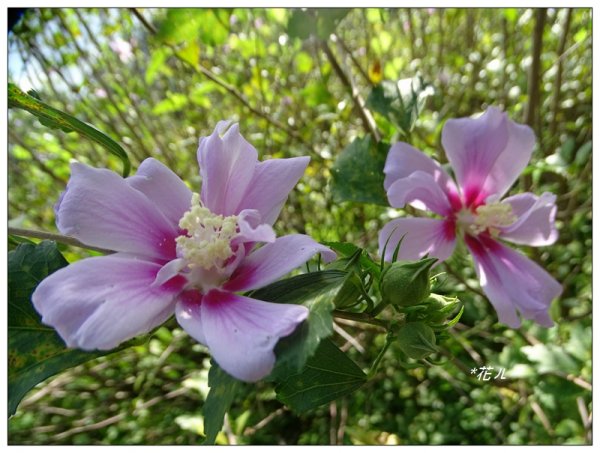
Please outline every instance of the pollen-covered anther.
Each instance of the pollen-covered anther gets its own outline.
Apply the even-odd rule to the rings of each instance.
[[[199,267],[206,269],[221,268],[226,260],[234,254],[230,244],[232,240],[238,233],[238,221],[237,216],[224,216],[215,214],[201,205],[198,194],[193,194],[190,208],[179,221],[179,227],[186,230],[187,234],[180,236],[176,239],[178,254],[185,259],[190,268]]]
[[[500,227],[506,227],[511,225],[517,220],[517,216],[513,212],[511,205],[506,203],[494,203],[480,206],[476,209],[476,213],[472,227],[477,234],[487,230],[493,235],[497,235]]]

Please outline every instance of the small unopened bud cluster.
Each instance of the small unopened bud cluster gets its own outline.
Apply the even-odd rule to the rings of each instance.
[[[410,262],[396,262],[391,264],[383,273],[381,279],[381,291],[383,303],[401,306],[410,306],[419,304],[430,294],[430,280],[429,273],[430,269],[437,260],[434,258],[427,258],[418,261]]]
[[[437,351],[435,331],[442,331],[449,327],[454,322],[445,322],[459,305],[458,300],[431,293],[431,284],[430,271],[433,265],[437,262],[437,258],[425,258],[417,261],[401,262],[395,262],[391,264],[383,271],[380,281],[380,288],[383,304],[393,306],[396,311],[404,314],[403,322],[397,329],[395,334],[401,350],[408,357],[417,360],[423,359]]]
[[[408,357],[418,360],[425,358],[433,353],[437,351],[435,334],[432,328],[423,322],[410,322],[400,327],[397,333],[397,341],[399,342],[400,348]]]

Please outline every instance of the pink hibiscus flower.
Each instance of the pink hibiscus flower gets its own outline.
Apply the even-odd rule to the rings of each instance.
[[[439,164],[408,144],[400,142],[391,147],[384,169],[385,177],[384,185],[391,207],[402,208],[406,203],[418,209],[435,212],[443,218],[401,218],[393,220],[383,227],[379,236],[380,252],[389,238],[385,259],[390,261],[397,242],[405,235],[399,251],[399,258],[409,260],[417,259],[427,254],[442,261],[448,258],[454,250],[457,236],[462,237],[474,260],[475,268],[483,290],[498,313],[499,321],[513,327],[521,326],[518,311],[523,317],[548,327],[554,325],[547,311],[551,303],[562,291],[561,285],[536,263],[503,244],[500,239],[519,244],[542,246],[554,243],[558,235],[554,225],[556,210],[555,195],[548,193],[537,196],[531,193],[519,194],[502,199],[529,161],[535,144],[534,132],[528,127],[509,120],[506,114],[495,108],[490,108],[477,119],[465,118],[448,120],[442,131],[442,143],[456,178],[457,185]]]
[[[298,305],[270,303],[242,296],[236,293],[256,289],[273,282],[319,253],[328,261],[336,255],[306,235],[296,234],[276,238],[272,227],[288,195],[308,166],[309,157],[257,161],[257,151],[240,134],[236,124],[226,130],[228,123],[221,122],[211,136],[200,139],[198,155],[202,179],[201,195],[194,194],[173,172],[155,159],[146,159],[140,166],[136,175],[125,179],[107,169],[97,169],[78,163],[71,164],[72,176],[56,208],[58,229],[64,234],[72,236],[89,245],[115,250],[116,254],[79,260],[44,279],[32,295],[32,301],[45,323],[55,328],[68,346],[84,349],[112,349],[122,342],[156,327],[175,314],[180,325],[195,339],[208,347],[215,361],[232,376],[245,381],[256,381],[269,374],[275,361],[273,349],[279,339],[290,334],[308,315],[307,307]],[[257,249],[257,243],[267,243]]]

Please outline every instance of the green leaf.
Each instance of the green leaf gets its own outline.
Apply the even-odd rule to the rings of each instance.
[[[167,98],[161,101],[155,105],[152,111],[153,114],[158,115],[175,112],[180,110],[184,108],[188,103],[188,99],[185,95],[178,93],[169,93]]]
[[[531,362],[535,362],[538,366],[537,371],[541,373],[562,372],[560,373],[576,373],[580,372],[579,366],[572,356],[563,348],[557,345],[551,344],[544,344],[540,343],[535,345],[522,347],[521,350]]]
[[[385,206],[389,205],[383,186],[384,176],[383,170],[390,145],[385,143],[378,144],[368,135],[363,138],[357,138],[343,150],[336,160],[332,168],[332,193],[335,201],[349,201],[378,204]]]
[[[302,304],[309,309],[308,319],[297,328],[291,335],[280,340],[276,347],[277,361],[274,369],[270,376],[272,380],[277,380],[301,369],[309,357],[314,353],[322,339],[328,337],[333,332],[333,321],[332,312],[334,308],[334,300],[345,283],[348,273],[337,270],[329,270],[304,274],[280,281],[252,293],[251,297],[261,300],[272,302]]]
[[[519,12],[518,9],[514,8],[506,8],[502,10],[504,16],[509,22],[513,23],[517,20],[519,16]]]
[[[188,8],[174,8],[167,10],[167,15],[160,25],[156,36],[161,41],[170,44],[177,44],[188,39],[194,40],[198,37],[199,21],[199,11]]]
[[[334,32],[340,21],[347,15],[350,10],[345,8],[326,8],[328,9],[308,10],[304,11],[300,10],[294,10],[288,21],[287,28],[288,35],[292,38],[306,39],[313,35],[321,39],[328,39],[329,35]]]
[[[565,345],[565,350],[574,357],[583,362],[587,360],[591,360],[592,346],[592,336],[591,327],[586,327],[581,324],[575,324],[571,327],[569,340]]]
[[[270,302],[302,304],[319,294],[326,292],[340,284],[346,278],[346,273],[339,270],[328,270],[303,274],[291,277],[287,279],[281,280],[250,293],[250,297]]]
[[[169,67],[165,64],[167,59],[172,53],[170,49],[165,47],[162,47],[153,51],[150,60],[146,69],[145,79],[146,83],[151,84],[153,83],[159,73],[163,73],[167,75],[171,74],[172,72]]]
[[[35,244],[35,243],[27,238],[16,235],[9,234],[7,238],[8,244],[8,250],[10,251],[16,249],[20,244],[24,243],[31,244]]]
[[[327,84],[320,80],[315,80],[307,83],[305,87],[300,91],[301,96],[309,107],[316,107],[322,104],[330,104],[334,99],[330,92],[329,92]]]
[[[309,359],[301,372],[290,376],[275,387],[278,399],[294,410],[300,412],[309,410],[353,392],[366,382],[367,377],[360,367],[328,339],[321,342],[313,357]]]
[[[298,38],[303,40],[308,38],[315,30],[313,19],[307,12],[299,10],[294,10],[288,21],[287,28],[287,34],[292,38]]]
[[[200,41],[209,46],[217,46],[225,44],[229,36],[229,26],[231,13],[231,9],[220,9],[210,8],[212,9],[202,10],[206,14],[201,18],[200,37]]]
[[[425,83],[421,77],[416,77],[393,81],[386,80],[373,88],[367,99],[367,106],[383,116],[389,121],[398,127],[403,135],[408,135],[412,130],[427,97],[433,93],[432,89],[429,84]]]
[[[343,242],[323,242],[323,244],[329,247],[340,255],[339,259],[331,263],[334,265],[344,258],[352,258],[360,249],[362,252],[359,261],[361,268],[368,271],[378,280],[381,272],[380,265],[379,263],[372,260],[372,259],[366,251],[351,243]]]
[[[203,43],[210,46],[217,46],[225,43],[229,34],[229,17],[232,11],[224,9],[173,8],[168,10],[165,20],[161,24],[158,31],[157,38],[161,41],[171,44],[178,44],[185,41],[192,42],[198,39]]]
[[[328,8],[317,10],[317,35],[322,39],[328,39],[330,34],[334,33],[340,21],[349,13],[350,9],[344,8]]]
[[[559,151],[559,155],[563,162],[568,163],[572,162],[575,150],[576,144],[576,139],[570,136],[565,140]]]
[[[197,41],[190,41],[187,45],[177,52],[177,56],[188,63],[193,67],[195,67],[199,64],[200,54],[201,53],[199,45]]]
[[[584,167],[591,158],[592,148],[592,141],[590,140],[580,147],[576,154],[575,159],[575,164],[580,167]]]
[[[380,265],[372,260],[366,251],[350,243],[334,242],[324,242],[323,244],[329,247],[338,253],[338,259],[327,265],[327,269],[337,269],[347,271],[349,275],[341,289],[336,296],[335,302],[336,308],[347,308],[356,304],[357,300],[362,295],[364,300],[368,298],[368,290],[365,284],[365,276],[367,273],[371,275],[371,281],[379,281],[381,272]]]
[[[57,248],[55,242],[44,241],[39,244],[23,243],[8,254],[8,416],[15,413],[17,406],[26,393],[38,383],[51,376],[66,369],[85,362],[92,358],[106,354],[106,352],[92,353],[66,348],[62,340],[52,328],[41,324],[40,317],[30,301],[31,295],[36,286],[47,276],[68,264]]]
[[[66,133],[73,132],[73,129],[69,127],[59,123],[53,119],[43,118],[40,117],[39,120],[41,124],[52,129],[59,129]],[[30,89],[26,94],[31,97],[38,101],[42,101],[40,94],[36,90]]]
[[[41,123],[53,129],[60,129],[67,132],[75,131],[106,148],[110,153],[120,158],[123,163],[123,177],[127,176],[130,171],[130,162],[126,152],[121,146],[105,134],[94,128],[80,121],[68,114],[54,108],[25,93],[12,83],[8,83],[8,104],[9,108],[18,108],[23,109],[33,114],[39,119]]]
[[[313,66],[313,62],[312,58],[309,53],[305,52],[306,51],[301,51],[296,55],[294,59],[297,70],[301,73],[308,73],[312,70]]]
[[[215,361],[211,359],[211,367],[209,371],[208,382],[210,389],[203,407],[205,439],[204,445],[214,445],[218,434],[223,425],[225,414],[229,409],[238,391],[241,387],[242,383],[231,376],[221,369]]]

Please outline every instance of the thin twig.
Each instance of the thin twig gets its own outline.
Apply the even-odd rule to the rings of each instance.
[[[355,327],[359,326],[360,321],[357,322],[357,321],[353,319],[349,319],[338,317],[338,319],[336,319],[336,323],[351,327]],[[372,331],[381,332],[381,327],[377,325],[373,325],[368,324],[364,325],[360,325],[361,331],[368,331],[368,330]]]
[[[115,253],[114,251],[85,244],[76,239],[56,233],[52,233],[43,231],[12,227],[8,227],[8,234],[24,237],[29,237],[33,238],[50,240],[77,247],[96,251],[107,254]]]
[[[82,426],[78,426],[62,432],[58,433],[54,436],[53,436],[55,440],[60,440],[68,437],[72,435],[84,432],[98,430],[116,423],[122,420],[126,417],[127,413],[120,413],[115,415],[96,423],[88,424]]]
[[[52,437],[56,440],[60,440],[75,434],[101,429],[116,423],[124,419],[129,414],[125,412],[120,413],[95,423],[78,426],[63,432],[57,434]],[[171,399],[181,395],[189,390],[185,387],[181,387],[168,393],[163,396],[156,397],[136,407],[134,411],[134,415],[145,409],[147,409],[165,399]]]
[[[554,436],[554,432],[548,418],[540,405],[534,400],[530,401],[530,405],[536,415],[537,415],[541,422],[548,435],[552,437]]]
[[[329,408],[330,421],[329,438],[329,445],[337,445],[337,429],[336,425],[337,415],[337,405],[335,400],[330,403]]]
[[[277,128],[284,131],[295,139],[300,140],[301,136],[298,132],[288,127],[284,124],[272,118],[263,111],[252,106],[243,94],[238,91],[235,87],[220,78],[210,70],[200,65],[195,65],[180,56],[176,46],[165,44],[173,50],[175,56],[184,64],[192,69],[196,72],[200,73],[210,80],[223,88],[234,97],[254,114],[264,119]],[[154,35],[158,32],[147,22],[135,8],[131,8],[133,13],[142,23],[147,30]]]
[[[168,147],[161,138],[162,134],[153,133],[153,130],[148,123],[146,116],[138,107],[139,102],[132,102],[130,96],[125,95],[121,97],[128,102],[128,106],[136,113],[135,117],[139,120],[139,125],[143,126],[155,142],[171,168],[175,168],[175,164],[170,153],[168,151]],[[76,8],[74,12],[85,29],[89,39],[95,46],[99,54],[102,54],[102,47],[92,31],[89,27],[86,20]],[[117,68],[113,66],[111,58],[106,58],[104,62],[108,71],[105,73],[113,78],[109,83],[119,85],[119,81],[114,77],[118,72]],[[118,58],[115,53],[112,53],[112,59]],[[134,79],[136,80],[145,81],[144,77]],[[143,89],[150,91],[146,85]],[[136,57],[133,59],[137,61]]]
[[[142,158],[151,157],[152,153],[138,132],[138,127],[130,122],[130,118],[128,113],[123,111],[124,110],[120,103],[113,96],[113,90],[108,85],[91,59],[87,55],[83,48],[79,44],[74,34],[68,26],[62,14],[59,11],[56,16],[59,20],[62,26],[62,29],[66,31],[71,38],[71,40],[81,57],[86,63],[91,73],[106,93],[106,96],[109,102],[113,105],[118,116],[127,127],[139,146],[143,153]]]
[[[145,28],[149,31],[154,35],[157,34],[157,31],[152,24],[148,22],[145,18],[137,9],[138,8],[130,8],[130,9],[134,15],[138,18]]]
[[[370,79],[367,73],[362,67],[359,62],[353,54],[342,38],[338,35],[336,35],[337,39],[339,43],[343,49],[348,55],[363,78],[368,85],[373,85],[373,83]]]
[[[579,376],[577,376],[570,374],[558,371],[554,371],[549,373],[567,380],[573,383],[586,390],[591,392],[593,388],[592,384],[587,381]]]
[[[67,181],[61,177],[57,176],[51,168],[47,166],[45,162],[32,150],[14,133],[9,129],[9,139],[14,142],[28,153],[33,161],[35,162],[40,170],[47,175],[56,183],[64,187]]]
[[[583,427],[585,431],[585,435],[586,441],[591,442],[591,426],[592,428],[591,420],[591,416],[588,412],[587,407],[584,400],[581,396],[577,398],[577,405],[580,416],[582,421]]]
[[[274,419],[284,413],[288,409],[284,406],[276,410],[277,411],[272,412],[266,417],[260,421],[255,425],[251,427],[246,428],[244,431],[244,436],[251,436],[259,430],[263,428],[268,424]]]
[[[223,432],[226,436],[228,441],[228,445],[237,445],[237,439],[231,427],[229,420],[230,419],[226,416],[224,419],[223,426]]]
[[[360,322],[374,325],[379,326],[387,330],[388,328],[388,323],[385,321],[371,317],[371,316],[365,313],[356,313],[346,312],[339,310],[333,310],[333,316],[339,318],[352,320]]]
[[[333,68],[345,87],[350,93],[356,109],[358,112],[363,122],[365,128],[374,138],[377,142],[381,142],[381,136],[378,130],[374,119],[371,113],[366,107],[365,102],[350,78],[341,67],[335,56],[326,41],[322,41],[321,46]]]
[[[533,34],[532,57],[532,61],[529,74],[528,85],[528,99],[527,106],[525,110],[525,115],[524,122],[538,132],[538,136],[540,136],[538,127],[537,126],[539,115],[540,93],[539,86],[541,62],[542,44],[543,33],[546,19],[546,14],[547,10],[543,7],[536,10],[535,25]]]
[[[345,398],[343,398],[341,404],[342,404],[339,423],[337,433],[337,445],[343,445],[343,443],[345,432],[345,428],[347,423],[348,413],[348,406],[347,402]]]
[[[559,110],[560,108],[560,98],[562,85],[563,65],[562,61],[559,58],[553,91],[552,108],[551,106],[552,116],[550,126],[549,138],[553,140],[557,130]],[[562,29],[562,34],[560,40],[559,47],[557,51],[557,55],[561,55],[564,53],[570,28],[572,13],[573,9],[569,8],[567,10],[567,14],[563,23]]]
[[[572,45],[561,54],[541,75],[542,79],[544,78],[543,76],[555,66],[561,62],[569,55],[575,50],[582,45],[588,43],[592,40],[592,36],[588,36],[588,37]]]
[[[365,350],[363,346],[351,335],[343,329],[336,323],[334,321],[333,326],[334,331],[344,338],[347,342],[347,343],[351,345],[356,349],[362,354],[364,354]]]

